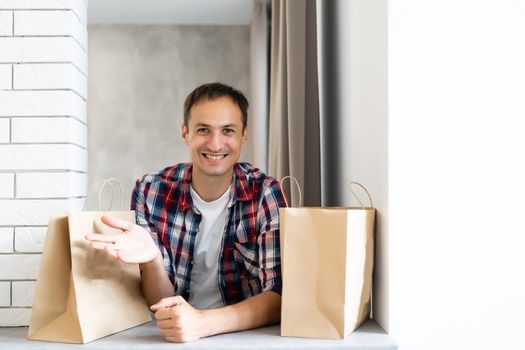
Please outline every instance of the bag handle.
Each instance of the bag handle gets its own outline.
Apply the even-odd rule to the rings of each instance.
[[[111,200],[106,211],[112,210],[115,194],[115,187],[117,184],[120,192],[120,210],[123,210],[123,191],[121,183],[115,178],[110,178],[108,179],[103,179],[98,181],[103,181],[103,182],[98,192],[97,197],[97,211],[100,211],[101,197],[103,191],[106,185],[108,184],[110,185],[112,189],[111,194]],[[87,195],[85,202],[84,201],[83,212],[86,208],[87,203],[88,197]]]
[[[302,207],[302,196],[301,187],[297,179],[293,176],[285,176],[281,179],[280,183],[281,187],[282,187],[284,180],[287,179],[293,180],[297,186],[298,191],[299,195],[299,206],[297,207]],[[285,194],[284,199],[287,207],[289,207],[289,203]]]
[[[371,209],[372,207],[373,209],[373,201],[370,194],[366,188],[361,184],[357,182],[351,182],[350,185],[349,189],[354,198],[358,201],[360,205],[363,210],[365,208],[362,201],[361,200],[357,194],[353,191],[352,186],[356,185],[360,187],[364,190],[368,197]],[[280,184],[282,187],[284,180],[288,179],[293,180],[297,186],[298,191],[299,195],[299,207],[302,207],[302,196],[301,187],[297,179],[293,176],[285,176],[281,179]],[[284,199],[287,206],[287,207],[290,206],[285,194]]]
[[[351,182],[350,185],[349,189],[354,198],[357,200],[363,209],[365,208],[361,200],[360,199],[352,189],[352,185],[356,185],[360,187],[364,190],[368,197],[370,203],[370,207],[373,208],[373,202],[369,192],[368,191],[363,185],[357,182]]]
[[[121,183],[115,178],[110,178],[105,180],[101,187],[98,193],[97,200],[97,210],[100,211],[100,205],[101,195],[104,188],[108,182],[112,187],[112,199],[108,209],[106,210],[110,210],[112,207],[114,195],[114,184],[117,184],[120,192],[120,209],[122,212],[123,208],[123,191]]]

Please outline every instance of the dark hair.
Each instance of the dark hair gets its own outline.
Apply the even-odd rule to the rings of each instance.
[[[203,101],[212,100],[222,97],[230,97],[239,107],[242,113],[242,119],[243,131],[246,129],[248,115],[247,111],[249,103],[242,92],[230,86],[217,82],[202,85],[193,90],[187,97],[184,104],[184,123],[188,128],[191,108],[198,103]]]

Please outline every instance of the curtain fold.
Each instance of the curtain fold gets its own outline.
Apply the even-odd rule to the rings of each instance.
[[[317,14],[317,33],[319,49],[318,54],[320,121],[321,184],[321,202],[323,206],[337,206],[344,205],[344,199],[348,191],[346,185],[350,178],[346,164],[350,161],[349,157],[348,118],[343,118],[342,108],[343,100],[341,75],[345,73],[341,60],[340,39],[344,36],[341,30],[340,0],[334,0],[332,1],[318,1]]]
[[[374,290],[374,317],[388,327],[388,258],[388,242],[386,217],[388,198],[388,185],[385,175],[388,170],[387,79],[387,5],[385,0],[316,0],[272,0],[272,7],[269,145],[269,174],[277,178],[289,175],[296,177],[301,184],[305,206],[350,206],[352,201],[348,188],[350,181],[364,179],[368,188],[375,191],[374,203],[378,209],[377,221]],[[296,206],[298,193],[292,185],[291,199]],[[290,194],[290,185],[286,184],[286,191]]]
[[[251,75],[250,96],[250,114],[248,124],[248,156],[251,163],[265,172],[268,170],[268,119],[269,97],[269,25],[268,4],[268,0],[253,0],[253,7],[250,32],[250,71]]]
[[[279,179],[287,175],[297,178],[302,188],[304,205],[313,206],[320,205],[319,128],[319,117],[317,71],[316,20],[315,0],[273,0],[272,5],[270,102],[269,141],[269,174]],[[286,184],[287,192],[297,204],[298,193],[294,186],[290,187]]]

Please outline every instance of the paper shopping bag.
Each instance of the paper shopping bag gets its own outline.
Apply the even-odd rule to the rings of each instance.
[[[88,212],[83,211],[51,215],[33,303],[32,315],[28,335],[28,339],[75,343],[86,343],[152,320],[141,290],[139,269],[137,264],[126,264],[107,256],[104,252],[93,249],[83,237],[88,233],[96,232],[109,235],[120,234],[120,230],[113,229],[101,222],[101,216],[105,214],[135,223],[134,211]]]
[[[283,283],[282,297],[281,336],[340,339],[347,336],[369,317],[370,312],[374,238],[374,222],[375,210],[371,207],[319,208],[304,207],[300,208],[280,208],[280,231],[281,263]]]

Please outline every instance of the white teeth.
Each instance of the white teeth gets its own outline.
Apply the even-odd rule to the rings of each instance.
[[[204,154],[205,157],[209,159],[216,160],[218,160],[223,158],[227,155],[216,155]]]

